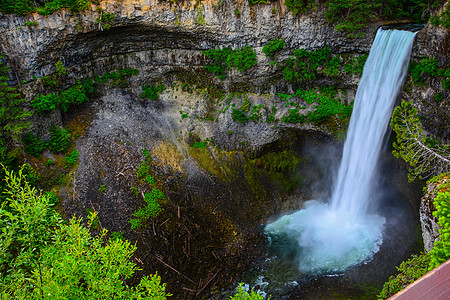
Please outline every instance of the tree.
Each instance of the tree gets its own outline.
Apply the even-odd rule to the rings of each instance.
[[[403,159],[412,166],[408,175],[409,181],[413,181],[417,177],[421,179],[436,175],[450,171],[450,146],[428,135],[424,132],[417,113],[417,109],[412,106],[412,102],[402,101],[401,105],[395,108],[391,121],[391,126],[396,134],[396,140],[393,145],[394,149],[393,154],[397,157]]]
[[[89,229],[96,217],[96,213],[92,213],[86,227],[82,225],[82,220],[74,218],[65,223],[51,205],[50,196],[41,195],[26,182],[21,170],[16,174],[6,169],[7,199],[0,208],[0,299],[166,299],[165,285],[157,274],[144,277],[136,287],[127,286],[125,281],[133,276],[137,269],[131,258],[136,247],[129,242],[119,239],[106,239],[107,230],[103,229],[97,237],[90,234]]]
[[[25,129],[29,127],[31,123],[25,120],[33,113],[28,111],[24,111],[22,105],[26,100],[21,97],[15,86],[9,84],[9,67],[2,63],[4,55],[0,53],[0,138],[4,139],[5,143],[7,144],[18,140],[20,133]]]

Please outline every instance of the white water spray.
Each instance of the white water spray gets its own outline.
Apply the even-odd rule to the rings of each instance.
[[[408,31],[379,29],[366,62],[356,95],[355,102],[336,183],[329,204],[313,201],[305,202],[305,208],[293,214],[285,216],[273,223],[266,225],[266,232],[273,241],[277,239],[295,241],[297,257],[300,271],[307,273],[336,273],[370,258],[378,251],[382,241],[382,228],[385,221],[383,217],[369,213],[369,205],[377,196],[372,184],[376,179],[377,163],[383,140],[397,96],[400,92],[406,74],[415,33]]]

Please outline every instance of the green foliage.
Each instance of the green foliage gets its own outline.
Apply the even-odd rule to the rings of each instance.
[[[99,83],[106,83],[111,81],[111,85],[115,86],[126,87],[127,82],[126,79],[131,76],[139,73],[140,72],[136,69],[129,68],[127,69],[118,69],[115,71],[107,72],[103,74],[100,76],[96,75],[94,78],[95,81]]]
[[[73,150],[70,155],[65,157],[66,164],[70,165],[74,165],[78,160],[79,156],[79,152],[77,150]]]
[[[352,110],[352,106],[350,105],[347,106],[340,102],[339,99],[324,96],[320,96],[317,105],[315,105],[315,110],[308,112],[307,116],[310,121],[314,123],[319,124],[325,122],[329,120],[331,116],[338,115],[342,117],[350,117]]]
[[[25,26],[29,27],[38,26],[38,22],[36,21],[27,21],[26,23],[25,21]]]
[[[225,78],[227,69],[233,67],[237,69],[242,72],[247,70],[257,64],[256,54],[254,50],[249,46],[244,47],[236,50],[231,50],[231,48],[215,49],[210,49],[202,52],[206,57],[212,60],[212,64],[208,64],[205,68],[206,70],[222,79]]]
[[[37,112],[49,111],[50,112],[55,110],[57,106],[58,102],[58,94],[56,93],[51,93],[47,95],[39,95],[32,100],[31,104]]]
[[[430,255],[423,253],[419,255],[414,255],[409,259],[401,263],[399,267],[396,267],[399,274],[390,276],[389,280],[385,283],[382,290],[378,296],[377,294],[378,299],[386,299],[403,289],[405,287],[421,277],[427,273],[430,260]]]
[[[125,240],[125,239],[122,232],[118,232],[114,231],[112,232],[111,233],[111,237],[110,235],[111,240]]]
[[[101,185],[99,189],[99,192],[104,193],[108,190],[107,189],[105,185]]]
[[[338,22],[334,29],[337,31],[343,31],[347,33],[352,37],[354,37],[356,32],[366,26],[366,23],[376,18],[375,12],[382,4],[375,1],[365,0],[329,0],[324,4],[327,8],[325,15],[327,21],[334,23]]]
[[[248,117],[246,115],[243,111],[239,109],[233,108],[232,111],[232,119],[240,123],[246,123],[248,121]]]
[[[435,241],[434,245],[432,249],[429,253],[431,257],[429,268],[431,270],[437,267],[444,262],[450,259],[450,173],[445,174],[441,174],[440,179],[446,179],[446,181],[441,182],[438,186],[438,191],[437,195],[434,200],[434,206],[437,208],[433,215],[438,218],[439,232],[439,239]]]
[[[450,7],[448,4],[445,9],[442,13],[431,18],[431,24],[435,26],[442,26],[448,29],[450,29]]]
[[[55,110],[56,108],[60,108],[62,112],[68,112],[70,107],[73,107],[89,101],[89,99],[86,95],[84,87],[80,84],[77,84],[60,93],[51,93],[47,95],[40,95],[35,98],[31,103],[37,112],[42,112],[46,111],[51,112]]]
[[[139,208],[133,215],[135,218],[130,219],[129,222],[132,230],[139,228],[144,224],[144,222],[150,218],[156,218],[160,214],[162,210],[160,206],[160,202],[166,198],[164,194],[160,189],[153,188],[151,192],[144,194],[144,199],[147,204],[147,206]]]
[[[83,89],[85,94],[89,97],[93,96],[95,92],[95,88],[93,80],[90,78],[86,78],[81,84],[81,85]]]
[[[48,146],[51,152],[57,153],[60,152],[64,153],[71,145],[71,135],[66,131],[68,130],[61,128],[59,128],[55,125],[53,123],[49,130],[50,134],[50,138],[48,142]]]
[[[284,4],[285,4],[289,11],[291,11],[295,17],[298,14],[303,13],[307,11],[316,7],[316,2],[313,0],[285,0]]]
[[[140,95],[141,98],[149,98],[150,100],[154,100],[154,101],[159,99],[159,94],[165,90],[166,88],[164,84],[147,84],[142,87],[143,92]]]
[[[411,76],[416,83],[423,83],[423,76],[426,75],[433,77],[436,77],[438,73],[437,72],[437,60],[434,58],[429,57],[431,58],[423,58],[419,63],[411,62],[410,67]]]
[[[264,53],[272,59],[274,59],[275,54],[283,49],[286,45],[284,39],[281,39],[277,40],[273,40],[269,42],[269,44],[264,46],[262,50],[263,54]]]
[[[7,147],[9,145],[18,140],[21,133],[30,126],[30,122],[26,121],[32,114],[32,112],[24,111],[22,105],[26,100],[22,98],[16,87],[9,83],[9,67],[2,62],[4,56],[0,53],[0,138],[4,141],[3,145]]]
[[[45,144],[42,139],[35,135],[30,132],[28,132],[23,136],[22,141],[25,152],[26,152],[37,157],[39,157],[42,152],[43,152],[45,148]]]
[[[65,91],[61,92],[60,96],[59,97],[59,103],[60,107],[63,112],[67,112],[68,111],[70,107],[82,104],[89,101],[89,98],[86,96],[85,91],[82,85],[76,85],[71,87]]]
[[[331,56],[331,50],[327,47],[322,48],[314,51],[309,51],[302,49],[294,50],[294,58],[287,59],[284,63],[283,74],[285,80],[293,82],[293,81],[302,82],[313,80],[316,78],[320,71],[327,76],[333,76],[335,77],[339,75],[339,70],[341,63],[341,58]]]
[[[283,117],[283,122],[288,123],[304,123],[306,116],[302,115],[299,114],[299,110],[298,108],[294,108],[289,110],[289,115]]]
[[[57,73],[58,76],[62,76],[67,74],[67,69],[66,69],[60,59],[55,65]]]
[[[251,120],[255,121],[255,122],[259,121],[262,117],[262,110],[264,107],[263,103],[258,105],[253,105],[252,108],[249,113],[248,119]]]
[[[201,142],[197,141],[191,146],[194,148],[198,148],[205,149],[207,144],[207,141]]]
[[[45,195],[39,196],[38,192],[27,183],[21,171],[16,175],[5,169],[8,198],[0,208],[0,274],[0,294],[6,299],[166,299],[165,285],[161,283],[159,276],[144,277],[136,287],[128,287],[124,282],[134,274],[137,269],[131,258],[136,247],[127,241],[117,239],[104,242],[107,231],[103,230],[94,237],[88,232],[96,215],[92,214],[87,224],[88,228],[82,226],[82,220],[74,218],[65,223],[51,206],[49,197]]]
[[[409,181],[413,181],[416,177],[425,178],[445,172],[450,171],[450,147],[437,139],[431,137],[424,132],[417,113],[417,109],[413,107],[412,102],[402,101],[401,105],[395,108],[390,124],[396,135],[396,140],[393,145],[394,150],[393,153],[396,157],[404,159],[411,167],[408,175]]]
[[[101,15],[100,17],[96,19],[96,21],[99,25],[102,30],[109,30],[114,22],[116,17],[115,14],[109,13],[101,13]]]
[[[20,0],[0,0],[0,11],[3,13],[14,13],[20,15],[28,14],[36,10],[41,14],[45,15],[50,14],[59,9],[64,8],[68,8],[72,11],[77,12],[82,11],[90,7],[91,3],[89,0],[49,0],[41,2],[42,1]]]
[[[352,74],[350,75],[357,74],[359,75],[362,74],[364,65],[368,57],[367,53],[362,55],[354,57],[348,61],[345,65],[344,70],[347,74]]]
[[[139,167],[136,174],[137,174],[137,178],[143,178],[148,174],[150,173],[150,166],[148,162],[144,160]]]
[[[145,180],[146,180],[148,184],[152,185],[156,182],[155,181],[154,177],[150,175],[146,175]]]
[[[244,289],[244,284],[242,283],[240,283],[236,290],[237,290],[236,294],[230,297],[230,300],[264,300],[264,297],[258,293],[253,290],[250,291],[250,293]]]

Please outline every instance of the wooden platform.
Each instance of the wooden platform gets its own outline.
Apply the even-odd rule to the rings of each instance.
[[[450,259],[438,267],[431,271],[402,290],[396,294],[389,298],[389,300],[450,300]]]

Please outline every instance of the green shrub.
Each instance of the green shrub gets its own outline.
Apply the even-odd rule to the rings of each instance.
[[[165,84],[147,84],[142,87],[143,92],[140,95],[141,98],[149,98],[150,100],[154,100],[154,101],[159,99],[159,94],[165,90],[167,88],[163,85]]]
[[[399,274],[390,276],[388,281],[384,285],[382,290],[378,296],[377,295],[378,299],[386,299],[400,291],[405,287],[421,277],[427,273],[429,265],[430,259],[429,253],[428,255],[423,253],[419,255],[414,255],[409,259],[401,263],[399,267],[396,267]]]
[[[291,11],[295,17],[298,14],[303,13],[307,11],[316,7],[316,2],[313,0],[285,0],[284,4],[285,4],[289,11]]]
[[[241,282],[237,288],[237,292],[234,295],[230,297],[230,300],[264,300],[264,297],[258,293],[253,290],[250,291],[250,294],[248,291],[244,290],[244,284],[242,283]],[[270,298],[271,297],[267,298],[270,299]]]
[[[160,214],[162,210],[160,206],[160,201],[164,200],[165,196],[163,192],[159,189],[153,188],[151,192],[144,194],[144,199],[147,204],[145,207],[140,207],[132,216],[136,218],[131,218],[129,221],[132,230],[139,228],[144,224],[144,222],[150,218],[156,218]]]
[[[244,112],[243,112],[239,109],[233,108],[232,111],[232,119],[240,123],[246,123],[248,121],[248,117],[246,116]]]
[[[71,145],[71,136],[65,129],[59,128],[55,125],[53,124],[50,128],[49,130],[50,134],[50,139],[48,142],[48,146],[51,152],[57,153],[60,152],[65,152]]]
[[[344,71],[349,74],[353,75],[354,74],[362,74],[364,65],[368,57],[367,53],[362,55],[354,57],[348,61],[347,62],[344,67]]]
[[[42,139],[35,135],[30,132],[28,132],[23,136],[22,140],[24,147],[25,152],[26,152],[37,157],[39,157],[42,152],[43,152],[45,148],[45,144]]]
[[[79,156],[79,152],[77,150],[73,150],[70,154],[70,155],[65,157],[66,164],[70,165],[74,165],[78,160]]]
[[[431,24],[435,26],[439,26],[440,25],[448,29],[450,29],[450,6],[447,5],[447,6],[443,12],[439,15],[437,15],[431,18]]]
[[[99,189],[99,192],[104,193],[107,191],[106,185],[101,185]]]
[[[429,253],[431,257],[429,268],[431,270],[437,267],[441,264],[450,259],[450,173],[445,174],[441,174],[438,178],[446,178],[446,183],[440,183],[438,187],[438,191],[437,195],[434,200],[434,205],[436,209],[435,213],[434,211],[432,215],[438,218],[439,232],[439,239],[435,241],[435,243],[432,249]]]
[[[90,231],[97,216],[94,211],[86,222],[73,218],[65,222],[52,207],[52,201],[48,196],[37,191],[27,182],[21,171],[14,174],[5,169],[6,196],[6,201],[0,207],[0,223],[1,227],[0,236],[2,250],[0,254],[0,269],[1,277],[0,293],[4,299],[157,299],[166,299],[165,285],[161,284],[160,277],[156,275],[145,277],[133,288],[124,283],[133,276],[137,269],[131,259],[137,247],[124,239],[111,239],[105,243],[107,231],[103,229],[95,235],[91,235]]]
[[[154,177],[150,175],[146,175],[146,177],[145,177],[148,184],[152,185],[156,182],[155,181]]]
[[[264,107],[263,103],[258,105],[253,105],[248,117],[249,120],[252,120],[256,122],[260,120],[262,117],[262,110]]]
[[[114,22],[116,17],[115,14],[109,13],[102,13],[101,16],[96,19],[96,21],[100,26],[101,28],[105,30],[109,30]]]
[[[36,21],[27,21],[26,23],[25,21],[25,26],[30,27],[34,26],[38,26],[38,22]]]
[[[62,112],[67,112],[69,109],[69,107],[75,106],[89,101],[89,99],[86,95],[84,89],[82,85],[76,85],[71,87],[65,91],[61,92],[60,97],[59,95],[60,101],[60,107]]]
[[[81,84],[81,85],[83,89],[85,94],[89,97],[93,96],[95,92],[95,88],[93,80],[90,78],[86,78]]]
[[[49,111],[50,112],[55,110],[57,106],[58,102],[58,96],[55,92],[47,95],[39,95],[32,100],[31,104],[37,112]]]
[[[293,81],[302,82],[316,79],[320,67],[323,73],[328,76],[337,76],[339,73],[338,67],[339,69],[341,61],[340,57],[332,57],[331,50],[327,47],[322,48],[314,51],[308,51],[304,49],[300,49],[294,50],[294,54],[295,58],[291,58],[285,61],[284,64],[283,71],[284,79],[288,81]]]
[[[283,117],[283,122],[288,123],[304,123],[304,122],[306,118],[304,115],[300,115],[299,113],[299,109],[298,108],[294,108],[289,110],[289,115]]]
[[[196,141],[192,146],[194,148],[198,148],[205,149],[207,144],[207,142],[206,141],[202,142],[200,142]]]
[[[206,70],[222,79],[225,79],[227,69],[233,67],[237,69],[242,72],[247,70],[257,64],[257,57],[255,52],[250,46],[246,46],[235,50],[231,50],[231,48],[215,49],[210,49],[202,52],[206,57],[212,60],[212,64],[208,64],[205,68]]]
[[[423,77],[425,74],[432,77],[436,77],[438,75],[437,66],[437,60],[434,58],[429,57],[431,58],[426,58],[422,59],[419,63],[411,62],[410,67],[411,76],[416,83],[423,83]]]
[[[277,40],[273,40],[269,42],[269,44],[264,46],[262,50],[263,54],[264,53],[272,59],[273,59],[276,53],[283,49],[286,45],[284,39],[281,39]]]

